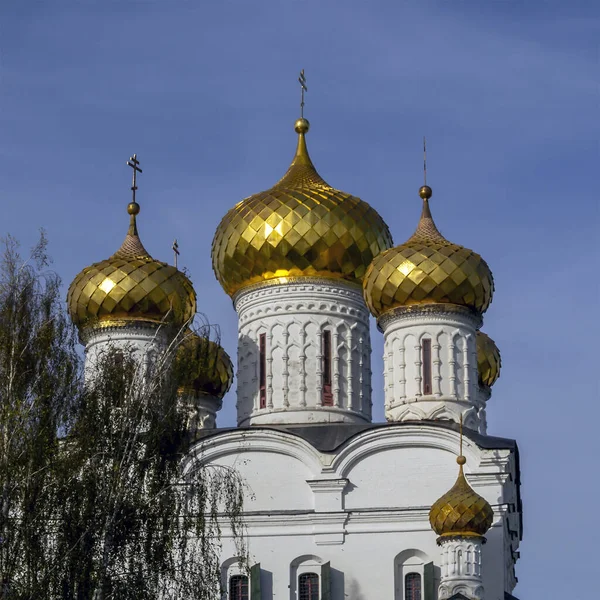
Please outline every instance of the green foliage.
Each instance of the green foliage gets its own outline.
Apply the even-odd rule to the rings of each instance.
[[[184,368],[180,363],[175,377],[172,368],[182,334],[175,337],[168,349],[154,354],[151,360],[142,360],[133,348],[109,348],[95,357],[94,369],[82,383],[80,359],[75,350],[75,334],[61,306],[59,277],[47,271],[46,244],[43,235],[29,262],[21,260],[15,240],[7,239],[0,274],[0,572],[4,587],[0,597],[19,599],[116,600],[174,598],[212,599],[220,597],[219,543],[222,523],[231,529],[238,543],[240,556],[244,554],[241,516],[243,486],[235,472],[226,468],[194,466],[199,463],[185,459],[195,439],[187,429],[187,417],[181,409],[177,389]]]

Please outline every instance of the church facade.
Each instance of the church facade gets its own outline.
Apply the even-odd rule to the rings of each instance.
[[[332,187],[319,176],[305,145],[310,123],[303,117],[296,122],[297,150],[287,173],[271,188],[240,201],[222,218],[212,243],[214,274],[233,303],[239,319],[236,378],[238,427],[217,429],[216,414],[233,379],[233,366],[225,351],[219,348],[213,375],[182,391],[200,433],[185,464],[188,469],[210,464],[236,468],[247,487],[244,512],[248,551],[247,561],[239,561],[231,534],[224,528],[221,574],[227,600],[449,600],[507,600],[516,585],[515,568],[522,531],[518,448],[513,440],[487,436],[486,406],[500,371],[500,355],[494,341],[480,330],[494,291],[492,272],[479,254],[444,238],[434,222],[429,204],[433,191],[425,184],[419,191],[422,213],[412,237],[395,247],[389,229],[376,210],[360,199]],[[67,301],[73,320],[79,326],[88,365],[106,344],[133,344],[144,359],[168,342],[159,328],[166,317],[183,327],[196,312],[196,297],[189,279],[174,267],[153,259],[140,242],[136,220],[140,206],[134,200],[127,208],[132,222],[122,247],[107,260],[84,269],[71,285]],[[384,341],[384,398],[371,398],[370,314],[374,316]],[[385,402],[386,423],[372,423],[372,402]]]

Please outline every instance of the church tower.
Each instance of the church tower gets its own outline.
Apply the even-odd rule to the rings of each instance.
[[[218,226],[212,246],[213,267],[217,278],[226,292],[232,297],[239,319],[237,404],[239,425],[266,424],[298,424],[332,422],[362,423],[371,421],[371,384],[369,314],[362,297],[361,282],[369,264],[376,255],[393,245],[389,230],[377,212],[362,200],[332,187],[319,176],[309,156],[305,139],[310,123],[301,117],[294,126],[298,137],[296,153],[290,167],[282,179],[268,190],[246,198],[229,211]]]
[[[482,317],[491,302],[494,288],[492,273],[480,255],[443,237],[433,220],[429,205],[433,190],[425,184],[418,192],[424,204],[416,232],[404,243],[375,257],[364,279],[365,300],[384,335],[384,389],[386,417],[388,421],[399,421],[440,419],[458,421],[463,417],[466,427],[486,433],[485,405],[491,394],[490,388],[499,375],[500,355],[492,339],[480,331]]]

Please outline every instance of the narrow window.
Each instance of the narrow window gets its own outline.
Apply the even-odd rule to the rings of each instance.
[[[298,596],[299,600],[319,600],[319,576],[315,573],[304,573],[299,576],[299,594]]]
[[[324,330],[322,337],[322,365],[323,379],[322,402],[322,406],[333,406],[332,381],[332,367],[331,344],[331,330]]]
[[[422,339],[422,367],[423,389],[423,394],[426,395],[432,394],[432,374],[431,351],[431,339]]]
[[[249,600],[249,592],[248,577],[244,575],[235,575],[230,578],[229,583],[229,596],[228,600]]]
[[[259,351],[260,355],[259,360],[259,392],[260,408],[266,408],[266,334],[262,333],[259,337]]]
[[[422,597],[421,592],[421,575],[417,573],[408,573],[405,578],[405,591],[404,600],[421,600]]]

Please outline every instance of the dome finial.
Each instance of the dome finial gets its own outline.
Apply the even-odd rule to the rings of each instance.
[[[132,186],[131,185],[132,195],[132,200],[127,207],[127,211],[130,216],[130,220],[129,235],[137,235],[136,216],[140,211],[140,206],[136,201],[137,181],[137,172],[142,173],[142,169],[139,166],[139,162],[137,159],[137,154],[134,153],[127,162],[126,164],[133,169]]]
[[[426,138],[424,135],[423,139],[423,143],[424,161],[423,165],[424,175],[424,185],[420,188],[419,193],[420,196],[426,203],[432,195],[432,190],[427,184],[427,163],[426,142]]]

